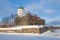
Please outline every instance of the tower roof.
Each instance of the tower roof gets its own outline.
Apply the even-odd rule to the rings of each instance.
[[[17,9],[24,9],[23,6],[21,6]]]

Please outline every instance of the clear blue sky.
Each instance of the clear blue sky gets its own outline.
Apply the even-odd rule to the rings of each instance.
[[[3,17],[10,16],[12,14],[17,14],[17,10],[18,8],[21,4],[22,2],[22,6],[23,6],[25,11],[30,11],[32,15],[33,14],[38,14],[36,15],[46,20],[46,23],[54,22],[58,22],[56,21],[60,22],[60,0],[0,0],[0,21]]]

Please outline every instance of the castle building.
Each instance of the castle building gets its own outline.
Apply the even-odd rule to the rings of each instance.
[[[14,24],[15,26],[20,25],[45,25],[45,20],[40,18],[41,17],[39,17],[35,15],[31,15],[31,13],[29,12],[26,13],[26,15],[22,16],[24,9],[23,7],[19,7],[18,11],[17,16],[14,21]]]
[[[31,15],[31,13],[29,12],[25,13],[27,14],[23,16],[22,17],[24,9],[23,7],[19,7],[18,9],[16,18],[14,20],[14,27],[8,28],[0,28],[0,32],[9,32],[22,33],[32,33],[36,34],[34,33],[40,34],[48,30],[48,27],[45,27],[45,20],[40,18],[41,17],[39,17],[35,15]]]
[[[19,7],[19,9],[18,9],[18,13],[17,13],[18,14],[17,17],[15,18],[14,23],[15,26],[22,26],[22,27],[25,27],[21,29],[19,32],[21,32],[21,33],[37,33],[39,34],[42,33],[48,30],[48,27],[44,27],[44,26],[42,26],[42,28],[41,28],[41,25],[45,25],[45,20],[40,18],[41,18],[35,15],[31,15],[31,13],[29,11],[26,13],[26,15],[22,16],[24,8],[23,7]],[[35,26],[34,25],[35,25]],[[37,26],[36,25],[37,25]],[[36,27],[35,27],[36,26]]]

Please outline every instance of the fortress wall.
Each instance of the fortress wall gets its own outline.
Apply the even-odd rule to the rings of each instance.
[[[30,26],[21,26],[10,28],[3,28],[1,29],[0,27],[0,32],[9,32],[22,33],[36,33],[40,34],[48,30],[48,27],[39,26],[35,25],[34,26],[28,25]]]

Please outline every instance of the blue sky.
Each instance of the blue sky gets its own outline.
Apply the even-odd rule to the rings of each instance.
[[[12,14],[17,14],[17,10],[18,8],[21,4],[22,3],[23,8],[24,6],[24,11],[27,12],[25,11],[30,11],[31,14],[38,14],[36,15],[46,20],[46,23],[57,22],[57,21],[60,22],[60,0],[0,0],[0,20],[4,17],[10,16]]]

